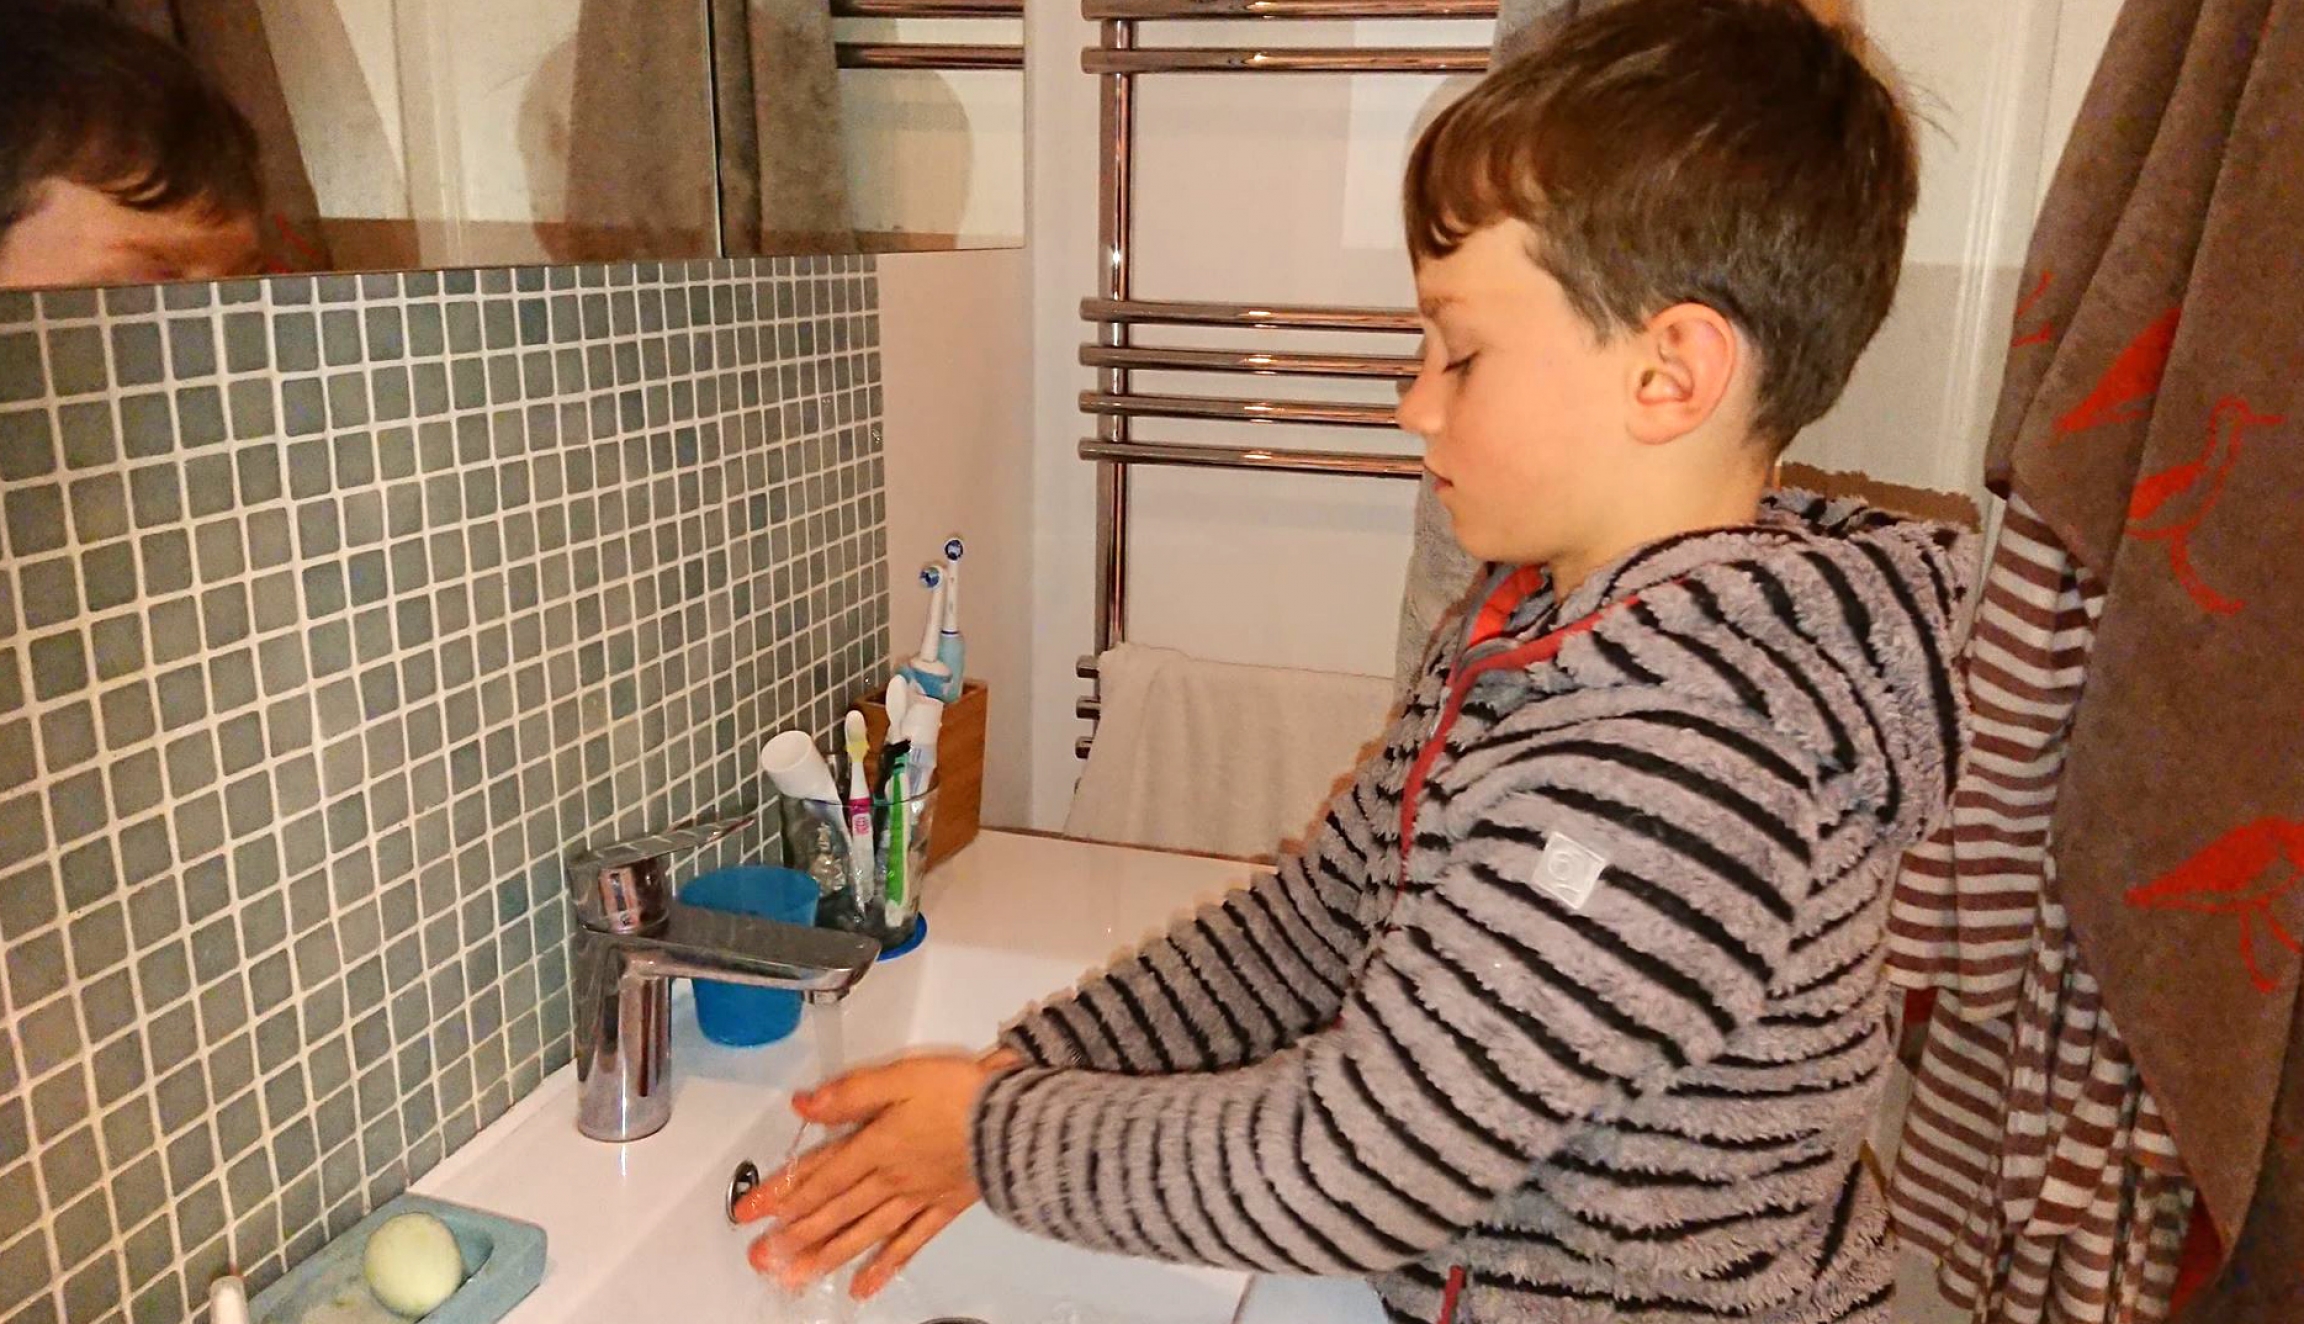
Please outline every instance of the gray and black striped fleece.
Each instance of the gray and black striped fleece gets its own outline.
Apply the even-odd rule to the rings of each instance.
[[[1541,591],[1514,613],[1506,638],[1466,648],[1460,611],[1388,736],[1304,845],[1268,875],[1012,1025],[1003,1040],[1035,1064],[994,1078],[974,1107],[974,1166],[988,1206],[1014,1224],[1079,1244],[1160,1258],[1287,1273],[1370,1275],[1395,1319],[1435,1321],[1451,1268],[1466,1272],[1455,1321],[1887,1321],[1892,1270],[1882,1201],[1858,1154],[1890,1061],[1880,957],[1890,867],[1944,807],[1966,726],[1950,668],[1956,601],[1971,581],[1966,535],[1799,493],[1776,493],[1755,526],[1681,536],[1632,553],[1555,604]],[[1397,889],[1402,790],[1460,671],[1499,651],[1606,608],[1550,661],[1475,678],[1424,786],[1405,884]],[[1607,857],[1598,888],[1575,910],[1530,882],[1555,833]]]

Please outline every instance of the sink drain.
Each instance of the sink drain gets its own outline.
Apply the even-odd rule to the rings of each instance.
[[[970,1317],[936,1317],[922,1322],[922,1324],[985,1324],[984,1321]]]
[[[727,1194],[726,1207],[726,1216],[731,1225],[737,1224],[736,1206],[741,1198],[761,1185],[761,1173],[752,1161],[746,1160],[739,1163],[732,1175]]]

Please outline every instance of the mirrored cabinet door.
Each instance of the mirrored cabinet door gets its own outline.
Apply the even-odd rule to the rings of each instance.
[[[44,108],[0,116],[9,159],[33,162],[25,179],[0,179],[0,285],[108,284],[286,271],[366,270],[1017,246],[1023,234],[1024,87],[1023,0],[12,0],[0,9],[1,108]],[[86,211],[110,222],[126,248],[181,247],[155,260],[98,260]],[[33,239],[64,248],[16,261]]]

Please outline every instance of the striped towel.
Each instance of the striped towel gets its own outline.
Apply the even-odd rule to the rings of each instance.
[[[2062,548],[2032,508],[2019,496],[2008,506],[1963,664],[1973,718],[1971,753],[1945,825],[1906,858],[1890,910],[1891,977],[1910,988],[1932,984],[1947,990],[1931,1021],[1891,1185],[1892,1216],[1902,1237],[1942,1258],[1942,1292],[1989,1324],[2154,1320],[2165,1316],[2193,1197],[2166,1124],[2102,1002],[2100,985],[2080,962],[2054,879],[2049,830],[2071,712],[2078,699],[2103,590]]]

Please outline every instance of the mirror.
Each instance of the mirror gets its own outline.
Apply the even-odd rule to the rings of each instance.
[[[840,20],[834,53],[841,69],[839,107],[858,248],[873,252],[1018,247],[1023,243],[1025,197],[1024,0],[832,0],[832,11]]]
[[[335,271],[1019,246],[1023,230],[1023,0],[249,0],[12,0],[0,18],[0,288],[145,282],[274,271]]]

